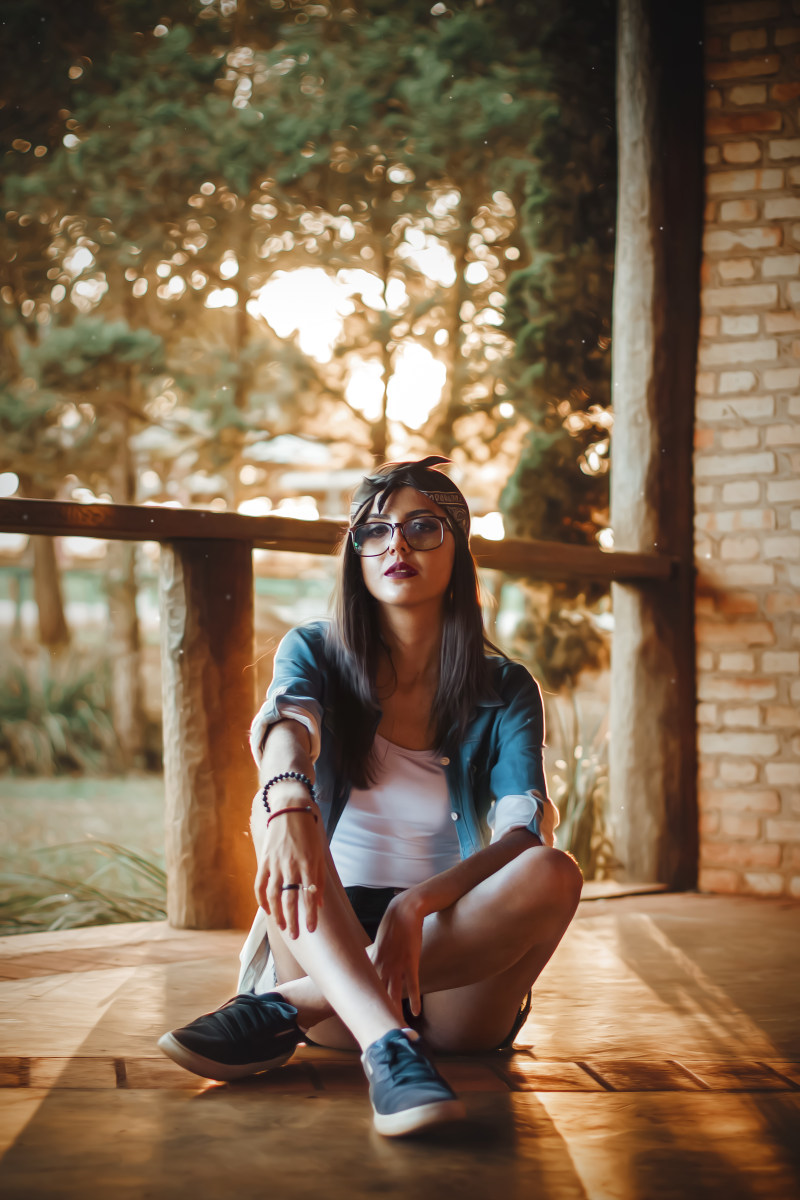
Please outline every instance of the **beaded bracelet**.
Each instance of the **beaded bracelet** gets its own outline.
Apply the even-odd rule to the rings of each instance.
[[[281,781],[288,780],[295,780],[303,784],[307,789],[310,795],[312,802],[316,802],[316,790],[314,785],[310,779],[305,774],[295,771],[289,771],[280,773],[272,778],[263,786],[261,794],[263,803],[268,813],[272,811],[267,798],[268,791],[273,785]]]
[[[289,807],[270,812],[267,821],[267,829],[273,819],[277,816],[292,812],[299,812],[311,814],[316,824],[318,821],[318,815],[310,805],[301,807]]]

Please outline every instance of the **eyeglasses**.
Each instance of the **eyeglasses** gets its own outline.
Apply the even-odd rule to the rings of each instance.
[[[425,515],[411,518],[400,523],[377,521],[366,522],[349,529],[355,553],[361,557],[377,556],[384,553],[389,547],[395,530],[399,529],[410,549],[418,551],[430,551],[442,545],[447,524],[443,519],[433,515]]]

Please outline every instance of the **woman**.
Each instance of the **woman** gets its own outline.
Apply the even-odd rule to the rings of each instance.
[[[221,1008],[160,1039],[161,1048],[184,1067],[206,1077],[231,1080],[284,1063],[301,1039],[332,1047],[360,1046],[378,1131],[393,1137],[463,1115],[462,1106],[422,1049],[467,1054],[510,1044],[526,1015],[530,988],[556,948],[578,905],[582,877],[573,859],[552,846],[557,814],[547,796],[542,762],[543,716],[539,690],[524,667],[507,660],[484,636],[465,497],[436,466],[448,460],[432,456],[418,463],[387,464],[363,481],[352,500],[350,533],[343,548],[334,618],[290,631],[279,647],[267,700],[255,720],[250,737],[262,780],[250,823],[258,856],[255,890],[260,909],[242,954],[239,994]]]

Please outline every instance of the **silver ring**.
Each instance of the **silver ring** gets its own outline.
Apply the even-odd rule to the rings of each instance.
[[[298,883],[292,883],[287,885],[283,885],[281,888],[281,892],[290,891],[294,891],[301,890],[301,885]]]

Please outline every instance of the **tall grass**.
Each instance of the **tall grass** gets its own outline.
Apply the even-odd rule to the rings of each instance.
[[[547,720],[554,747],[559,756],[549,771],[549,787],[552,799],[559,809],[561,818],[557,833],[557,841],[560,848],[567,850],[576,858],[587,880],[613,877],[615,870],[622,865],[615,856],[607,821],[608,785],[608,732],[604,718],[590,727],[583,714],[575,691],[568,687],[560,695],[550,697],[547,706]]]
[[[0,935],[68,929],[84,926],[163,919],[166,915],[166,874],[162,867],[135,851],[106,841],[91,841],[50,847],[37,852],[36,870],[22,872],[0,871]]]
[[[93,773],[113,770],[118,764],[118,743],[110,715],[110,674],[108,660],[96,660],[73,652],[55,660],[44,650],[32,657],[12,654],[0,677],[0,770],[49,776],[72,771]]]

